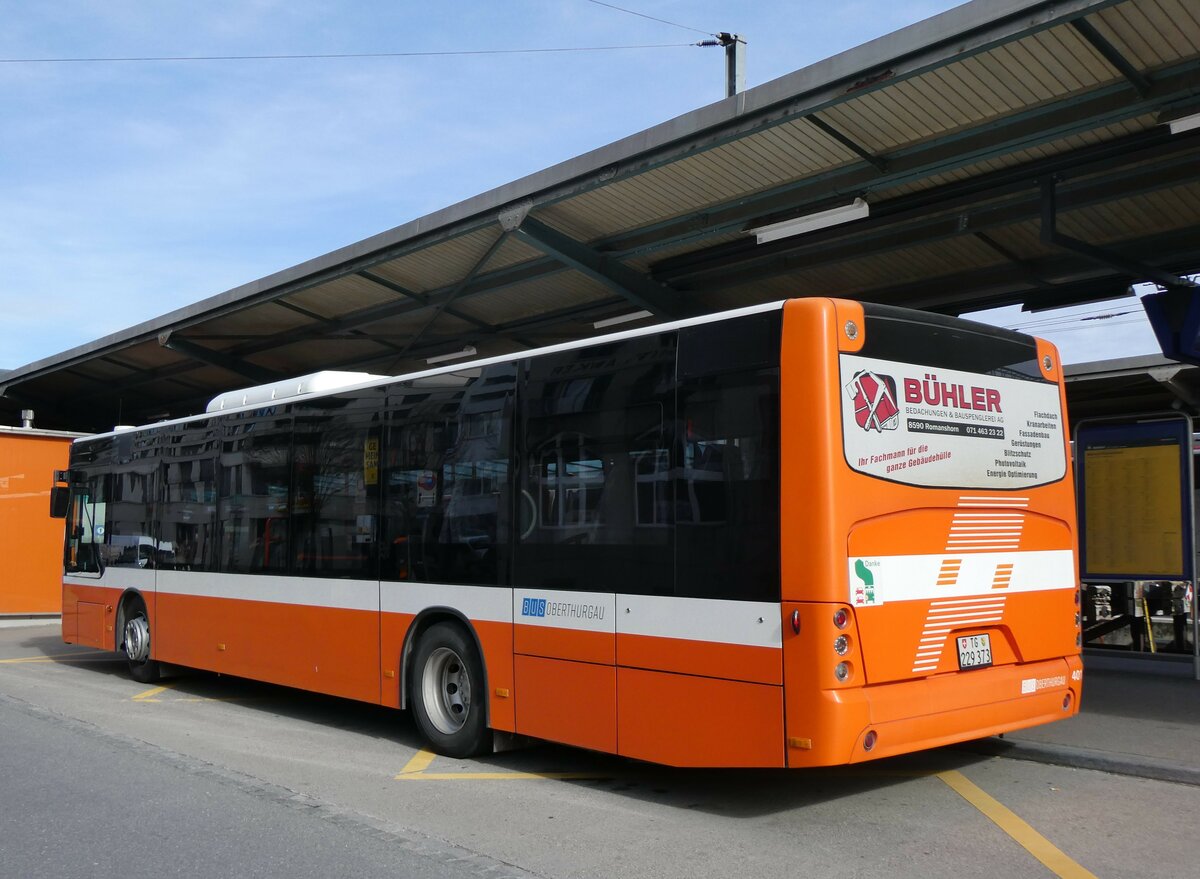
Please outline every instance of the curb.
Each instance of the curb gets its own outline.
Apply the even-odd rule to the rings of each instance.
[[[54,625],[61,625],[61,618],[57,616],[51,617],[6,617],[0,616],[0,629],[9,628],[17,628]]]
[[[1200,768],[1179,764],[1162,759],[1075,747],[1027,742],[1015,742],[1010,740],[986,739],[960,745],[961,749],[986,755],[1111,773],[1195,786],[1200,786]]]

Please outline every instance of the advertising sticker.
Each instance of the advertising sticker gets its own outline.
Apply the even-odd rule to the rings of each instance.
[[[1011,378],[867,358],[846,354],[840,356],[844,454],[851,468],[864,474],[916,486],[1017,490],[1061,480],[1067,471],[1058,386],[1054,383]]]

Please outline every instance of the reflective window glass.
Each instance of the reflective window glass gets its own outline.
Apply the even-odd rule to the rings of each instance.
[[[219,479],[218,517],[220,525],[220,571],[241,573],[264,572],[286,572],[289,563],[290,462],[292,431],[291,418],[284,407],[269,408],[227,416],[222,421]]]
[[[468,373],[450,373],[389,387],[384,466],[385,499],[381,565],[383,579],[438,583],[495,584],[508,582],[509,442],[515,371],[513,364],[501,364]]]

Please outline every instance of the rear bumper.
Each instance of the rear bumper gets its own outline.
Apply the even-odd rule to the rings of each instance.
[[[1065,658],[941,675],[915,680],[824,692],[820,711],[830,713],[824,741],[813,740],[809,748],[788,747],[788,765],[794,767],[844,764],[872,760],[989,736],[1072,717],[1079,712],[1082,682],[1082,661],[1078,655]],[[865,747],[869,732],[874,732],[874,746],[869,750]]]

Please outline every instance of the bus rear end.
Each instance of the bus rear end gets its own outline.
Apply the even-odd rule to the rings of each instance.
[[[785,305],[782,368],[782,571],[785,704],[788,766],[814,766],[867,760],[1005,732],[1077,714],[1081,687],[1075,520],[1061,365],[1055,347],[1041,340],[961,320],[881,306],[813,298]]]

